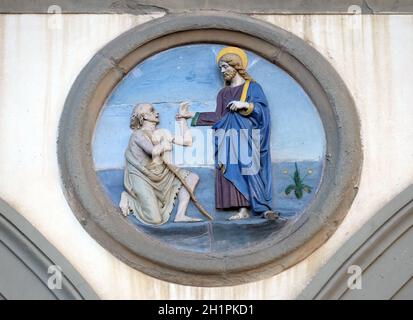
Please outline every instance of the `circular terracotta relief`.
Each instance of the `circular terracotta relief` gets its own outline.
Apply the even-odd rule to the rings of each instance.
[[[67,99],[62,117],[59,138],[59,162],[67,198],[74,212],[87,231],[109,251],[136,269],[165,280],[185,284],[207,286],[231,285],[255,280],[275,274],[303,259],[323,243],[335,230],[347,211],[356,193],[361,163],[359,125],[353,102],[344,84],[327,61],[304,41],[280,29],[249,18],[191,15],[187,16],[168,16],[133,29],[111,42],[94,57],[78,77]]]

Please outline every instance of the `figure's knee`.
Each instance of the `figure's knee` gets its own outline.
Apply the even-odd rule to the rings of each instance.
[[[195,186],[198,182],[199,182],[200,178],[196,173],[191,173],[191,175]]]
[[[186,182],[187,180],[188,185],[190,185],[192,189],[196,186],[200,179],[198,175],[196,173],[192,173],[192,171],[187,177]]]

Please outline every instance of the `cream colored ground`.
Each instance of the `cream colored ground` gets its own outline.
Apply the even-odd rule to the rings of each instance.
[[[64,15],[61,29],[53,29],[54,23],[47,15],[2,15],[0,22],[0,196],[28,219],[66,257],[91,285],[101,298],[108,299],[132,298],[145,299],[167,298],[184,299],[283,299],[296,297],[326,260],[364,223],[382,206],[413,182],[413,63],[413,16],[256,16],[291,31],[315,47],[336,69],[343,78],[354,97],[361,120],[364,151],[364,163],[359,193],[349,213],[337,231],[329,241],[307,259],[273,278],[241,286],[222,288],[196,288],[171,284],[151,278],[123,264],[94,241],[84,230],[72,213],[63,194],[59,176],[56,149],[58,122],[69,89],[83,67],[99,49],[125,30],[158,16],[104,15]]]

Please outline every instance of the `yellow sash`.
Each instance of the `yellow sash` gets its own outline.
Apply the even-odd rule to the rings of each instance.
[[[247,97],[247,94],[249,87],[251,81],[250,80],[246,80],[244,84],[241,97],[240,101],[245,102]]]
[[[247,96],[247,94],[251,80],[246,80],[244,84],[241,96],[240,101],[245,102],[246,102]],[[250,115],[252,112],[254,108],[254,104],[253,103],[249,103],[248,109],[246,110],[239,111],[239,113],[245,116]]]

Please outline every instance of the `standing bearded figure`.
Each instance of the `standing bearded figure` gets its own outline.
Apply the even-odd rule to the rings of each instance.
[[[186,117],[192,117],[192,126],[211,126],[215,131],[216,194],[216,208],[221,210],[238,209],[237,213],[228,219],[235,220],[248,218],[251,210],[253,215],[261,216],[274,221],[279,215],[271,209],[272,195],[272,183],[270,145],[270,114],[266,97],[261,87],[246,71],[248,61],[246,53],[238,47],[226,47],[220,51],[217,57],[217,63],[224,78],[225,86],[217,95],[217,103],[215,112],[188,112],[179,116]],[[252,155],[249,164],[239,160],[247,155]],[[226,142],[229,136],[230,143]]]

